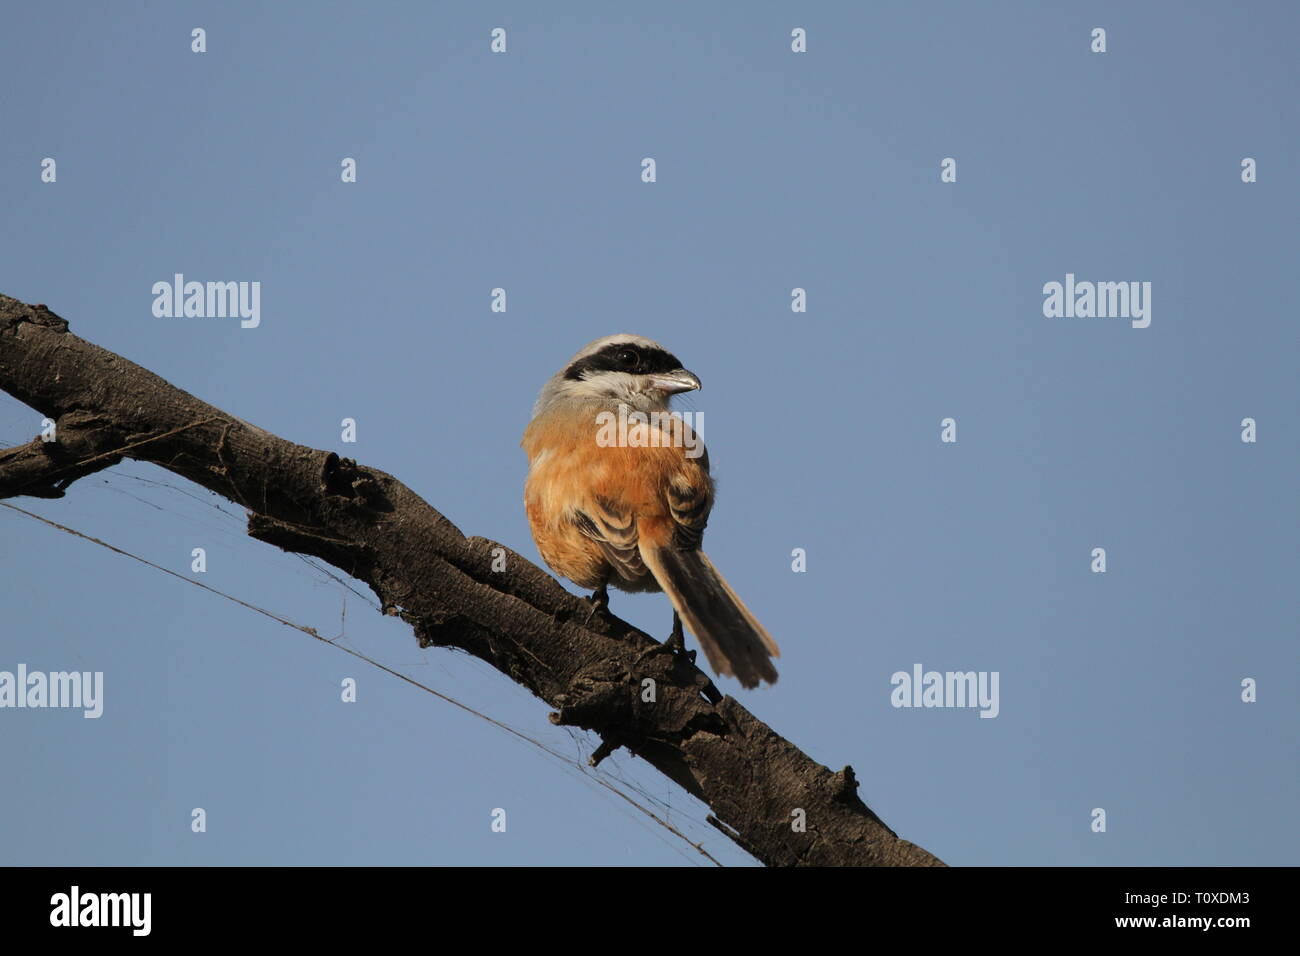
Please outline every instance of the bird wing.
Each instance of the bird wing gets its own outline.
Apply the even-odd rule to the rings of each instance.
[[[609,498],[597,495],[592,497],[581,510],[574,510],[573,519],[582,534],[598,544],[602,552],[619,576],[628,581],[635,581],[646,576],[648,572],[639,550],[637,517],[632,510]]]
[[[713,487],[707,450],[690,428],[683,421],[685,447],[697,447],[700,453],[697,457],[690,457],[684,453],[669,474],[664,484],[663,492],[672,524],[671,545],[680,550],[700,549],[703,535],[713,503]]]
[[[672,523],[671,546],[679,550],[694,550],[700,548],[712,505],[712,484],[705,469],[697,468],[693,473],[689,470],[680,471],[666,485],[665,498]]]

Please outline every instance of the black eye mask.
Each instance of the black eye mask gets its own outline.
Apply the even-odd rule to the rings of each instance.
[[[670,372],[682,368],[681,363],[675,356],[661,348],[651,348],[625,343],[613,343],[593,354],[575,362],[567,368],[564,375],[565,379],[578,380],[586,378],[588,374],[604,371],[618,371],[636,374],[649,374]],[[629,353],[637,358],[635,364],[630,366],[625,360]]]

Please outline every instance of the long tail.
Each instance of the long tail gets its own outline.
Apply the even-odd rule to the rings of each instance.
[[[680,616],[699,641],[715,674],[736,677],[745,688],[755,688],[762,679],[775,684],[778,674],[770,659],[780,653],[776,642],[751,613],[702,551],[665,548],[641,547],[642,557]]]

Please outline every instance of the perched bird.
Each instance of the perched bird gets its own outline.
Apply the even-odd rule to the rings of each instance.
[[[700,380],[658,343],[639,336],[620,333],[589,343],[544,385],[521,443],[530,460],[524,500],[532,534],[543,558],[553,571],[594,592],[591,602],[602,611],[608,604],[607,586],[631,592],[664,591],[674,607],[673,631],[666,645],[683,651],[682,619],[698,639],[715,674],[735,676],[747,689],[778,679],[771,657],[780,655],[777,645],[701,550],[701,541],[715,496],[707,455],[696,433],[678,416],[668,414],[671,395],[701,388]]]

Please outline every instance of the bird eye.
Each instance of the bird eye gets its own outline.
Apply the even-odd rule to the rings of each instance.
[[[620,365],[630,369],[636,367],[639,361],[639,355],[633,350],[629,349],[625,349],[618,352],[615,356]]]

